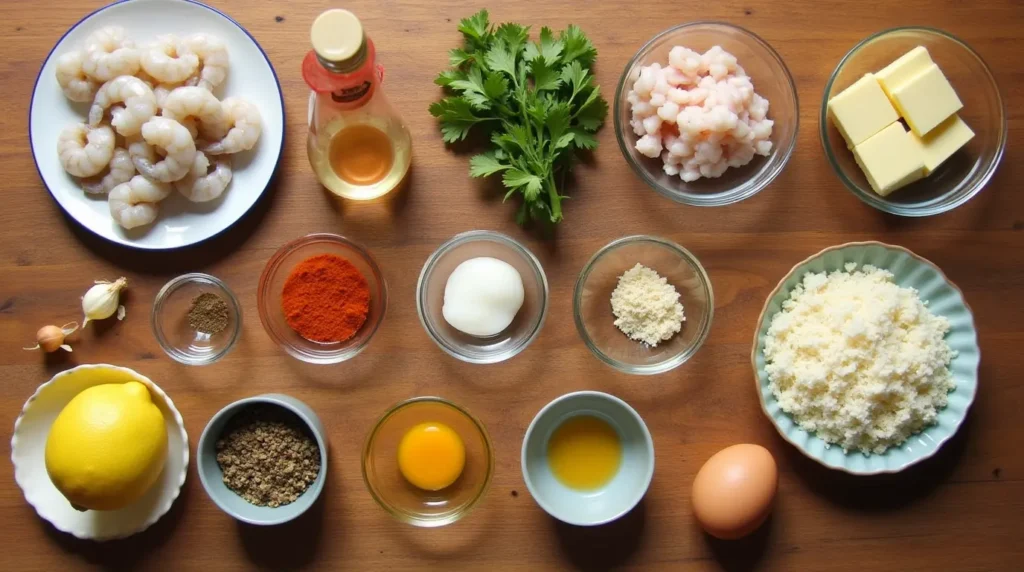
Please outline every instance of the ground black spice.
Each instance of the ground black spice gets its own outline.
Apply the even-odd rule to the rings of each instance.
[[[224,484],[252,505],[278,507],[295,501],[315,480],[320,472],[321,462],[318,444],[302,421],[291,412],[275,406],[254,406],[244,410],[231,419],[216,445],[218,463],[222,471]]]
[[[222,298],[212,293],[207,292],[199,295],[193,299],[187,316],[190,328],[210,335],[214,335],[224,330],[229,325],[230,317],[228,305]]]

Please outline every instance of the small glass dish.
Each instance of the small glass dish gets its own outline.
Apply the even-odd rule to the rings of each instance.
[[[271,257],[260,277],[257,295],[257,302],[260,319],[268,335],[289,354],[299,360],[315,364],[334,364],[353,358],[365,348],[383,321],[387,305],[387,288],[383,274],[374,259],[367,250],[348,239],[338,235],[324,233],[308,235],[285,244]],[[329,343],[310,341],[297,333],[287,323],[281,301],[284,284],[295,266],[306,259],[321,254],[332,254],[342,257],[354,265],[366,278],[370,292],[370,306],[366,321],[353,337],[345,341]]]
[[[960,206],[979,192],[992,177],[1004,153],[1007,139],[1007,128],[1005,110],[995,79],[981,57],[962,41],[947,32],[927,27],[902,27],[882,31],[861,41],[840,61],[825,87],[819,117],[820,138],[830,165],[845,187],[864,202],[882,211],[902,216],[919,217],[936,215]],[[975,137],[929,176],[883,198],[873,191],[842,136],[828,117],[827,105],[829,100],[867,73],[876,72],[917,46],[924,46],[951,84],[963,103],[959,115],[975,133]]]
[[[375,425],[366,442],[362,459],[362,471],[365,484],[374,500],[391,515],[402,522],[422,527],[440,527],[458,521],[471,511],[484,496],[489,486],[494,469],[494,455],[491,441],[482,423],[463,408],[439,397],[417,397],[397,404],[387,411]],[[457,432],[465,447],[465,465],[461,474],[453,484],[439,491],[427,491],[416,488],[404,479],[398,465],[398,445],[407,431],[417,425],[426,422],[442,423]]]
[[[242,312],[237,299],[225,283],[213,276],[201,273],[190,273],[172,279],[161,288],[154,301],[151,316],[151,325],[155,336],[162,349],[174,360],[187,365],[204,365],[211,364],[222,358],[233,348],[241,333]],[[188,315],[194,299],[203,293],[211,293],[222,299],[228,306],[228,324],[223,330],[212,335],[192,328],[189,323]]]
[[[447,353],[460,360],[478,364],[489,364],[504,361],[523,351],[538,335],[546,317],[549,293],[547,279],[539,261],[526,247],[508,236],[490,231],[469,231],[455,236],[440,246],[425,262],[417,284],[417,308],[420,320],[431,339]],[[524,302],[511,324],[503,331],[495,336],[483,338],[463,333],[450,325],[443,317],[444,294],[448,278],[458,265],[465,261],[477,257],[493,257],[514,266],[522,278],[524,290]]]
[[[660,374],[678,367],[694,355],[709,335],[714,311],[714,299],[710,279],[697,258],[681,246],[661,238],[637,235],[615,240],[598,251],[585,266],[576,283],[573,300],[574,317],[577,329],[586,346],[603,362],[625,373],[643,375]],[[610,299],[621,275],[639,263],[655,271],[678,290],[685,317],[681,331],[655,347],[630,339],[615,326]]]
[[[751,197],[767,187],[781,172],[791,157],[796,144],[799,123],[798,98],[793,78],[779,54],[765,41],[746,29],[722,22],[700,21],[679,25],[658,34],[640,49],[627,65],[619,81],[614,101],[614,124],[617,141],[625,159],[640,178],[658,193],[674,201],[694,206],[725,206]],[[705,178],[687,183],[678,176],[665,174],[661,159],[652,159],[639,153],[635,147],[638,138],[630,126],[631,108],[627,98],[641,67],[657,63],[667,65],[669,51],[676,46],[683,46],[702,53],[716,45],[736,56],[739,64],[751,78],[755,91],[769,101],[768,118],[774,121],[771,139],[773,146],[768,157],[755,156],[752,162],[740,168],[730,168],[719,178]]]

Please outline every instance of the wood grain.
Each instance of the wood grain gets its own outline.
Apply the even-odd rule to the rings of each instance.
[[[287,143],[277,182],[267,197],[232,231],[195,249],[146,255],[105,244],[67,219],[39,182],[27,144],[28,101],[40,65],[61,34],[99,1],[0,2],[0,170],[4,177],[0,232],[0,417],[5,477],[0,480],[0,527],[4,532],[4,570],[61,570],[117,567],[177,570],[320,569],[343,570],[543,570],[624,568],[654,570],[769,568],[781,570],[1012,570],[1024,563],[1024,434],[1018,410],[1024,399],[1024,201],[1018,182],[1024,178],[1024,54],[1020,42],[1024,11],[1019,0],[936,1],[728,0],[707,4],[652,0],[642,6],[606,1],[490,2],[492,18],[560,28],[574,21],[590,34],[600,51],[597,76],[607,94],[613,91],[624,64],[648,38],[672,24],[695,19],[726,19],[759,33],[781,53],[796,79],[801,104],[799,145],[788,168],[768,190],[739,205],[709,210],[672,204],[644,187],[622,160],[611,128],[604,128],[593,165],[583,167],[557,237],[547,238],[519,229],[491,187],[466,178],[467,157],[445,149],[426,108],[438,95],[430,80],[446,63],[446,51],[457,43],[456,21],[487,4],[479,1],[353,0],[343,4],[360,15],[388,70],[386,92],[409,123],[416,146],[410,189],[399,199],[372,204],[336,203],[322,191],[307,164],[304,147],[307,88],[299,75],[311,20],[331,2],[215,2],[259,39],[278,71],[287,100]],[[964,428],[936,458],[898,476],[859,479],[823,469],[784,443],[759,410],[748,359],[753,327],[767,293],[794,263],[828,245],[869,238],[900,244],[936,262],[963,290],[976,316],[983,353],[980,393]],[[162,384],[184,414],[193,446],[210,415],[232,400],[268,391],[287,392],[314,405],[329,429],[332,471],[318,509],[292,525],[264,530],[239,525],[209,502],[192,467],[182,498],[156,527],[131,539],[99,545],[67,537],[37,517],[13,481],[8,438],[22,404],[40,382],[77,363],[109,362],[134,368]],[[932,24],[962,37],[985,58],[998,78],[1009,114],[1010,148],[996,177],[983,193],[953,213],[924,220],[900,220],[872,210],[843,189],[827,165],[816,133],[823,84],[843,53],[868,34],[898,24]],[[685,245],[701,259],[712,278],[717,304],[711,338],[694,359],[673,373],[638,379],[611,371],[590,355],[572,326],[571,290],[577,274],[593,251],[616,237],[634,233],[660,234]],[[518,463],[522,435],[535,412],[552,398],[576,389],[607,390],[638,408],[653,433],[659,464],[642,508],[610,527],[586,531],[556,524],[539,509],[525,490]],[[543,262],[551,285],[551,310],[543,334],[523,355],[501,366],[470,366],[447,357],[427,338],[414,313],[416,275],[428,254],[451,234],[476,228],[496,229],[526,241]],[[398,524],[376,506],[362,484],[358,460],[362,442],[375,419],[393,402],[421,394],[440,394],[466,406],[486,422],[496,445],[497,470],[489,496],[472,516],[444,530],[420,530]],[[368,351],[344,365],[312,368],[284,356],[258,324],[255,291],[260,270],[278,245],[309,232],[340,232],[370,247],[383,267],[394,303]],[[175,274],[200,270],[224,278],[241,299],[246,319],[240,344],[226,359],[208,368],[185,368],[165,357],[149,330],[148,313],[158,288]],[[762,443],[774,453],[781,469],[778,504],[770,523],[748,540],[730,543],[709,540],[692,519],[688,496],[694,474],[713,451],[738,442]],[[77,318],[79,297],[93,279],[123,275],[131,279],[127,321],[81,334],[72,356],[49,358],[19,350],[41,325]]]

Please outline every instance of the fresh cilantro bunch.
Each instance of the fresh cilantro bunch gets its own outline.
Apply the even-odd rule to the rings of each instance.
[[[594,133],[603,125],[608,109],[590,70],[596,58],[596,49],[579,27],[572,25],[556,35],[547,27],[541,28],[538,42],[529,41],[529,28],[512,22],[491,27],[486,9],[462,21],[458,27],[464,38],[464,46],[449,51],[451,69],[441,72],[434,82],[445,89],[447,96],[430,106],[430,113],[440,120],[440,129],[447,144],[465,139],[474,126],[480,125],[489,130],[493,149],[473,157],[470,162],[470,176],[481,178],[502,172],[502,181],[508,189],[505,200],[518,192],[524,198],[516,216],[520,225],[532,220],[547,220],[557,224],[563,217],[561,183],[572,165],[576,149],[596,149],[597,143]]]

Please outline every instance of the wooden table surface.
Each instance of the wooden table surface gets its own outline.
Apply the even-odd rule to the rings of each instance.
[[[1024,563],[1024,429],[1020,423],[1024,363],[1024,166],[1024,53],[1020,44],[1024,7],[1018,0],[877,2],[725,0],[707,6],[658,0],[624,11],[621,1],[492,2],[492,19],[559,28],[577,22],[599,49],[597,77],[609,98],[627,59],[653,34],[685,20],[721,18],[760,33],[780,52],[796,79],[801,106],[798,148],[785,171],[766,191],[740,204],[709,210],[670,203],[642,185],[621,157],[610,125],[602,131],[594,165],[583,167],[556,238],[546,238],[515,227],[512,208],[467,175],[467,157],[445,150],[427,106],[439,96],[431,78],[447,65],[446,51],[457,44],[457,20],[487,5],[476,0],[214,2],[258,38],[278,71],[287,102],[286,146],[275,186],[233,230],[201,246],[178,252],[144,254],[105,243],[66,218],[38,179],[27,143],[28,102],[40,64],[64,31],[101,2],[0,3],[0,125],[0,172],[4,177],[0,232],[0,417],[5,478],[0,479],[0,523],[5,547],[1,569],[56,570],[120,567],[181,570],[245,570],[253,568],[519,570],[627,568],[649,570],[770,568],[784,570],[1019,570]],[[784,442],[760,411],[748,361],[753,328],[768,292],[793,264],[829,245],[870,238],[902,245],[934,261],[962,288],[975,313],[983,356],[978,398],[960,433],[935,458],[899,475],[859,479],[824,469]],[[331,471],[320,504],[292,525],[264,529],[241,525],[220,511],[201,489],[193,463],[181,498],[155,527],[130,539],[102,544],[76,540],[38,519],[14,482],[9,457],[9,434],[25,399],[53,374],[79,363],[112,363],[137,369],[167,390],[183,413],[193,449],[208,418],[230,401],[269,391],[286,392],[314,405],[329,430]],[[997,76],[1009,116],[1009,151],[989,188],[955,212],[922,220],[898,219],[873,210],[845,191],[826,163],[818,138],[817,115],[824,83],[843,53],[868,34],[897,24],[929,24],[957,34],[981,53]],[[666,236],[695,252],[710,273],[717,305],[711,336],[696,357],[676,371],[656,377],[627,377],[599,363],[582,344],[572,322],[571,291],[578,272],[593,252],[612,239],[637,232]],[[413,131],[415,155],[409,190],[398,198],[373,204],[335,203],[320,189],[305,156],[307,88],[299,74],[311,21],[322,9],[340,4],[358,13],[388,70],[386,91]],[[655,439],[658,469],[641,507],[611,527],[587,530],[560,525],[544,514],[527,493],[518,464],[522,436],[533,415],[552,398],[581,388],[606,391],[626,399],[643,415]],[[447,357],[428,338],[415,315],[415,281],[426,256],[452,234],[477,228],[500,230],[526,242],[543,262],[551,287],[551,309],[541,336],[521,356],[500,365],[475,367]],[[468,407],[486,423],[496,446],[496,471],[489,494],[473,514],[451,527],[425,531],[397,523],[374,503],[362,482],[358,458],[368,430],[383,411],[398,400],[425,394],[440,394]],[[311,232],[338,232],[365,244],[379,258],[393,300],[382,327],[363,355],[334,367],[311,367],[287,357],[265,334],[256,315],[256,285],[266,260],[284,242]],[[240,298],[246,319],[237,349],[214,366],[189,369],[164,355],[150,331],[149,312],[155,293],[169,277],[201,270],[223,278]],[[719,448],[746,441],[769,447],[780,466],[780,484],[774,516],[757,534],[740,542],[716,542],[703,534],[690,513],[690,485],[701,464]],[[78,337],[73,355],[47,356],[21,351],[41,325],[79,318],[79,297],[94,279],[121,276],[131,280],[127,321],[90,328]]]

